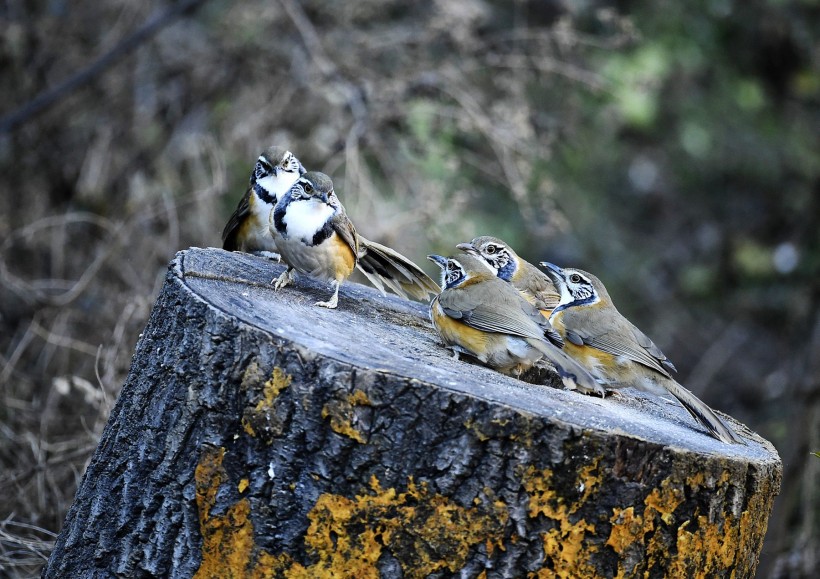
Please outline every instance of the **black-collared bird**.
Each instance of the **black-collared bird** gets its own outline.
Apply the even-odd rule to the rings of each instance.
[[[385,285],[403,297],[411,296],[422,299],[439,291],[438,285],[414,263],[394,250],[366,239],[358,234],[336,194],[331,179],[322,172],[308,172],[301,176],[288,192],[281,197],[271,214],[270,230],[279,251],[288,268],[275,282],[275,290],[286,286],[293,278],[294,271],[322,280],[332,281],[334,292],[329,300],[317,302],[316,305],[329,308],[337,308],[339,286],[357,267],[383,294]]]
[[[709,407],[676,381],[671,375],[676,369],[654,342],[620,313],[614,305],[603,283],[594,275],[578,269],[562,268],[547,262],[541,262],[561,293],[561,301],[551,314],[550,322],[565,341],[564,351],[578,361],[609,389],[629,387],[660,395],[672,394],[712,436],[726,443],[741,442],[736,434]]]
[[[230,251],[239,251],[264,255],[271,257],[277,251],[275,243],[269,229],[269,220],[270,214],[279,197],[285,194],[305,171],[304,167],[290,151],[280,146],[271,146],[260,155],[251,174],[248,188],[222,231],[223,249]]]

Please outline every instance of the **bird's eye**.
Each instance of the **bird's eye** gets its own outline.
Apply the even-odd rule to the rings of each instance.
[[[569,276],[569,280],[573,283],[580,283],[582,279],[580,275],[575,273],[574,273]]]
[[[497,250],[496,246],[492,245],[488,245],[486,249],[487,253],[491,254],[495,254]]]
[[[305,192],[309,193],[312,192],[313,188],[313,187],[310,183],[306,183],[304,186],[304,188]]]

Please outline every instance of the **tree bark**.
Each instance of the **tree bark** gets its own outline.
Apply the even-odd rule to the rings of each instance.
[[[344,283],[335,312],[312,305],[329,294],[328,288],[305,278],[276,293],[268,283],[283,270],[268,260],[214,249],[193,249],[177,254],[137,349],[130,373],[81,484],[43,577],[482,577],[753,577],[781,472],[780,460],[771,444],[729,419],[747,444],[726,446],[705,434],[677,403],[630,390],[606,399],[526,383],[450,357],[429,326],[426,306],[379,294],[361,285]]]

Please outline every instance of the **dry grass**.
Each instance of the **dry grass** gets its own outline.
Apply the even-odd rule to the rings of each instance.
[[[673,248],[662,235],[641,247],[626,247],[630,225],[613,223],[583,231],[596,204],[567,194],[547,170],[560,142],[572,140],[590,112],[580,95],[605,97],[617,88],[589,63],[637,41],[632,23],[610,11],[584,15],[587,33],[571,13],[522,15],[520,2],[505,8],[482,2],[282,2],[209,3],[194,17],[183,18],[76,93],[0,139],[0,164],[8,177],[0,186],[0,569],[9,577],[30,577],[42,566],[129,368],[131,355],[174,252],[187,247],[219,245],[219,232],[243,190],[254,159],[270,143],[287,143],[308,167],[330,173],[356,226],[368,237],[386,242],[420,263],[430,251],[444,252],[477,234],[494,233],[521,247],[533,261],[553,253],[597,263],[622,279],[655,277],[645,293],[644,328],[689,368],[690,387],[697,392],[718,381],[729,385],[718,400],[776,441],[791,461],[784,492],[817,509],[818,464],[800,460],[801,452],[817,447],[817,363],[810,353],[820,351],[820,316],[815,295],[793,317],[804,317],[813,337],[794,350],[742,303],[720,314],[686,307],[664,269],[698,242],[685,234]],[[0,99],[7,111],[33,97],[42,87],[79,69],[149,18],[153,6],[114,0],[65,8],[32,8],[3,23],[8,80],[0,90]],[[811,517],[796,518],[792,503],[776,513],[772,524],[782,536],[799,525],[797,543],[777,545],[793,559],[781,558],[780,571],[814,564],[804,555],[818,544]],[[784,412],[771,412],[743,401],[754,398],[793,402]],[[754,389],[762,376],[785,392],[778,398]],[[683,214],[666,228],[688,231]],[[662,210],[674,214],[679,202],[673,197]],[[634,251],[635,269],[622,257]]]

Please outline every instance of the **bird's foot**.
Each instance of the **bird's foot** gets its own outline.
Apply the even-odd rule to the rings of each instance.
[[[339,281],[334,281],[333,283],[335,286],[335,290],[331,298],[327,301],[320,301],[315,303],[314,306],[324,307],[329,309],[333,309],[337,308],[338,302]]]
[[[288,285],[292,279],[292,274],[290,269],[286,269],[279,277],[270,281],[274,284],[274,290],[277,291],[282,288]]]
[[[337,308],[338,302],[338,297],[335,293],[334,296],[330,300],[326,301],[319,301],[314,304],[316,306],[322,307],[330,309],[333,309]]]

